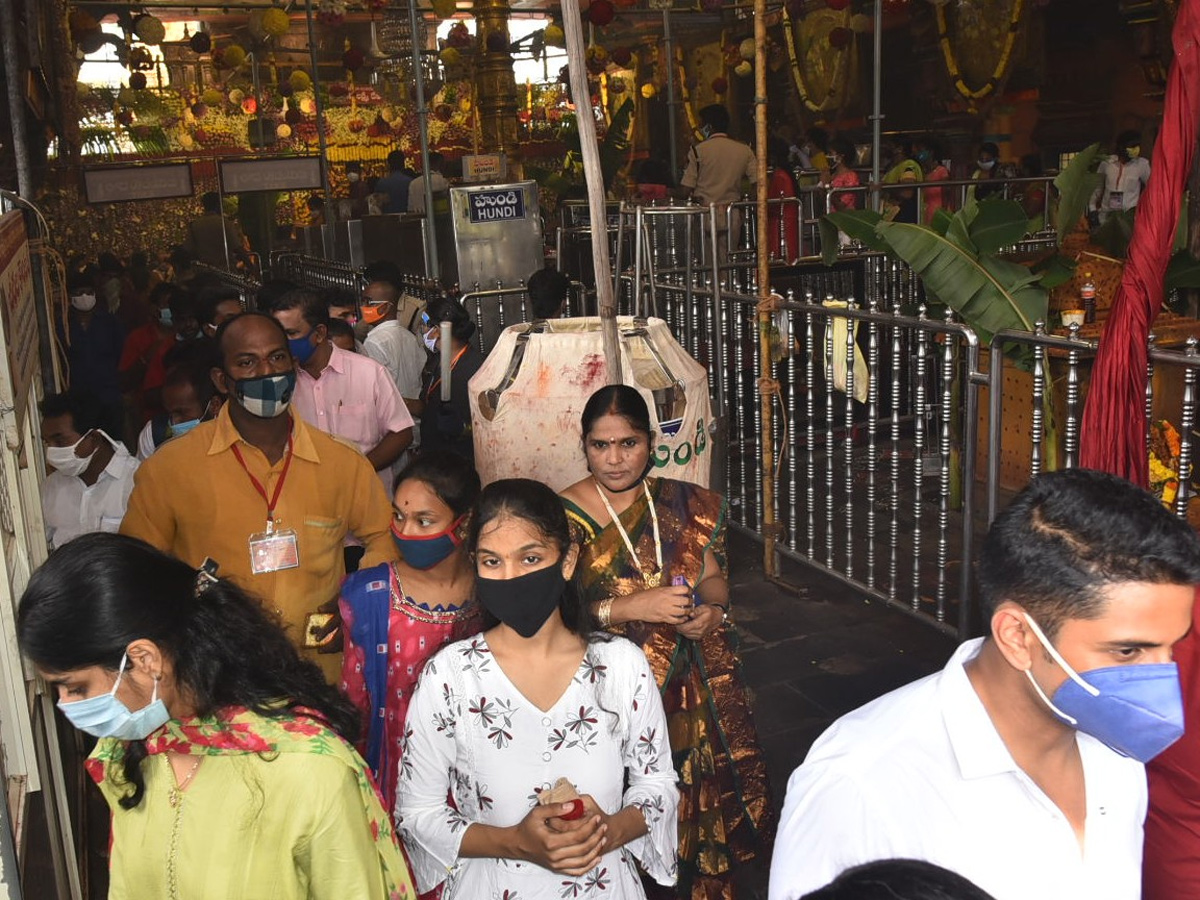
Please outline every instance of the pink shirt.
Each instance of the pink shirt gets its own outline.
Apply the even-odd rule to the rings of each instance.
[[[363,355],[348,352],[334,346],[328,363],[317,379],[302,368],[298,369],[293,405],[303,420],[321,430],[353,443],[365,454],[376,446],[387,434],[413,428],[414,422],[390,374],[382,365]],[[378,473],[389,491],[392,478],[390,468]]]

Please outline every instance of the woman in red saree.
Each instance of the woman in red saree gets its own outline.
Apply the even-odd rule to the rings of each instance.
[[[563,502],[582,548],[576,579],[602,625],[642,645],[659,686],[668,720],[674,763],[682,785],[679,812],[679,878],[675,896],[704,900],[733,897],[733,869],[769,847],[775,826],[765,767],[741,673],[736,631],[728,620],[729,591],[725,571],[725,502],[719,494],[686,482],[648,477],[652,433],[647,405],[635,388],[620,385],[604,387],[590,398],[583,412],[584,445],[591,475],[563,491]]]

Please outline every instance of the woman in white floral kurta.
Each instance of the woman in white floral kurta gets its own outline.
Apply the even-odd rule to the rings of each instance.
[[[658,883],[670,886],[676,879],[678,794],[662,706],[651,669],[641,649],[625,639],[591,635],[588,614],[574,589],[562,590],[556,607],[528,638],[509,627],[501,604],[489,604],[489,584],[519,576],[526,569],[534,580],[557,564],[569,579],[578,551],[567,542],[566,517],[552,491],[544,498],[523,479],[497,482],[484,490],[470,539],[481,574],[476,586],[481,604],[503,621],[481,635],[447,646],[427,663],[409,707],[401,764],[396,815],[420,892],[444,883],[443,900],[563,900],[568,897],[631,900],[645,897],[635,861]],[[531,835],[551,835],[577,826],[555,817],[559,805],[538,806],[537,796],[562,776],[570,780],[589,805],[588,819],[615,823],[585,871],[570,874],[522,858],[495,858],[467,852],[463,837],[478,826],[466,843],[473,848],[526,846]],[[510,679],[500,661],[522,682],[521,651],[559,653],[564,642],[577,641],[582,656],[564,692],[551,704],[535,705]],[[505,543],[500,530],[515,519],[514,496],[522,503],[536,502],[540,531],[549,552],[530,551],[529,520],[514,563],[505,563],[490,549]],[[619,846],[618,818],[627,823],[641,811],[634,838]],[[482,833],[493,843],[479,843]]]

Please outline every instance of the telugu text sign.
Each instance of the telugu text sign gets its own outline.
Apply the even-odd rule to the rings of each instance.
[[[17,209],[0,216],[0,311],[10,370],[8,379],[0,379],[5,388],[11,383],[12,397],[0,397],[0,402],[15,409],[15,434],[8,434],[9,446],[22,429],[30,385],[38,367],[38,339],[32,266],[23,214]]]
[[[88,203],[101,203],[153,199],[160,199],[192,196],[193,186],[190,163],[178,163],[163,165],[101,167],[84,170],[84,183]]]
[[[468,205],[469,219],[471,223],[482,223],[519,220],[526,218],[524,192],[521,188],[471,192],[468,197]]]
[[[221,160],[220,165],[220,175],[222,187],[225,193],[235,193],[259,191],[282,191],[319,189],[321,185],[320,159],[316,157],[282,157],[251,160]]]

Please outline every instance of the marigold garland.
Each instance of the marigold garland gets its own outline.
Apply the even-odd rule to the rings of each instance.
[[[793,22],[785,4],[782,19],[793,77],[800,99],[810,111],[820,113],[828,110],[834,102],[845,72],[846,62],[852,50],[853,42],[843,47],[837,48],[838,53],[825,96],[820,102],[814,102],[811,98],[811,93],[805,82],[803,70],[796,51]]]
[[[936,6],[936,16],[939,42],[947,69],[957,91],[965,98],[971,101],[982,99],[992,93],[999,85],[1009,67],[1024,7],[1024,0],[1013,0],[1013,6],[1004,48],[997,64],[990,78],[979,89],[973,90],[966,85],[950,42],[946,13],[943,5]]]

